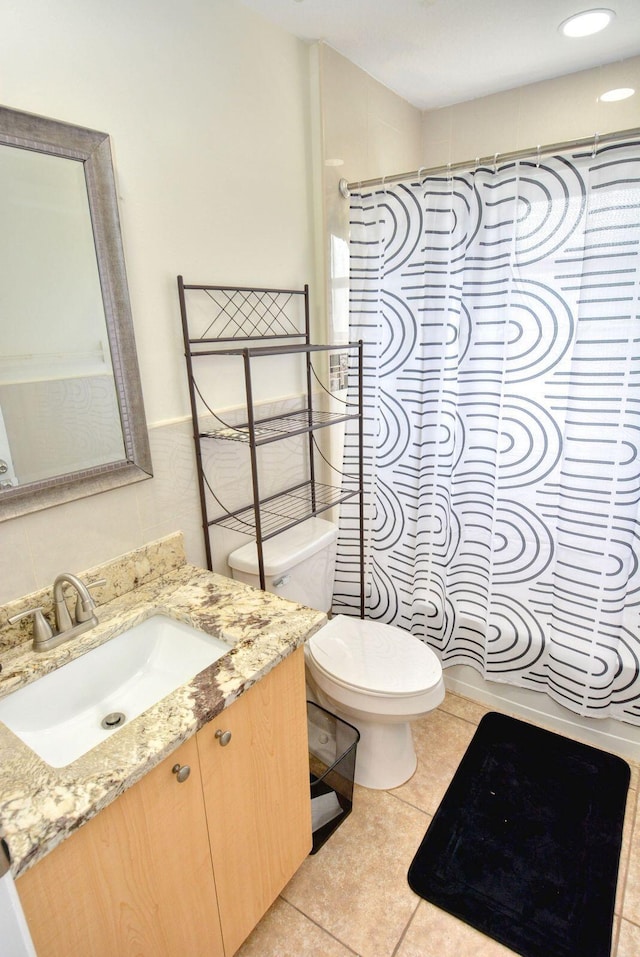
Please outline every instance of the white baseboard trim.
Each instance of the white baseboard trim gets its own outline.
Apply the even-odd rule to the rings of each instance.
[[[611,718],[597,719],[583,717],[567,710],[545,694],[505,684],[487,681],[472,668],[456,665],[444,670],[445,687],[452,692],[490,707],[546,727],[557,732],[634,761],[640,761],[640,728]]]

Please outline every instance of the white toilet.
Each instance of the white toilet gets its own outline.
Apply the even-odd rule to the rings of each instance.
[[[412,776],[417,764],[410,722],[438,706],[444,698],[444,685],[441,665],[436,655],[424,642],[397,627],[368,620],[338,615],[312,636],[305,648],[308,686],[316,702],[356,727],[360,731],[355,774],[355,782],[368,788],[387,789],[399,786]],[[329,611],[332,596],[337,528],[331,523],[316,517],[264,543],[263,552],[267,590],[321,611]],[[256,544],[252,542],[233,552],[228,559],[234,578],[259,587]]]

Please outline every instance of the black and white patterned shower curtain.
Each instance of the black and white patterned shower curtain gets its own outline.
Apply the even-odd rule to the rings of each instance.
[[[351,196],[351,337],[365,340],[366,616],[395,624],[423,638],[438,651],[444,664],[470,664],[487,678],[544,691],[574,712],[640,722],[640,144],[629,142],[589,151],[363,191]],[[342,513],[333,611],[357,614],[356,520],[354,506]],[[355,436],[347,434],[345,465],[353,467]]]

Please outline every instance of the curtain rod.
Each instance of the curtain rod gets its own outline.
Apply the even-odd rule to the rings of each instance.
[[[344,198],[348,198],[350,191],[373,186],[383,185],[417,178],[421,179],[441,173],[449,173],[489,165],[497,166],[498,160],[505,162],[535,157],[537,160],[542,157],[569,150],[592,147],[594,157],[599,147],[606,143],[640,136],[640,127],[601,135],[596,133],[592,136],[580,139],[504,153],[496,153],[492,155],[454,163],[446,164],[430,168],[421,167],[417,170],[375,178],[363,181],[349,183],[344,179],[340,179],[339,190]]]

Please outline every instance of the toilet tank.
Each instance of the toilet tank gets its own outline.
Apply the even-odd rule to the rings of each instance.
[[[322,519],[312,518],[263,543],[263,552],[266,590],[309,607],[326,612],[331,606],[335,567],[337,525]],[[234,579],[260,588],[256,542],[252,541],[232,552],[227,558]]]

